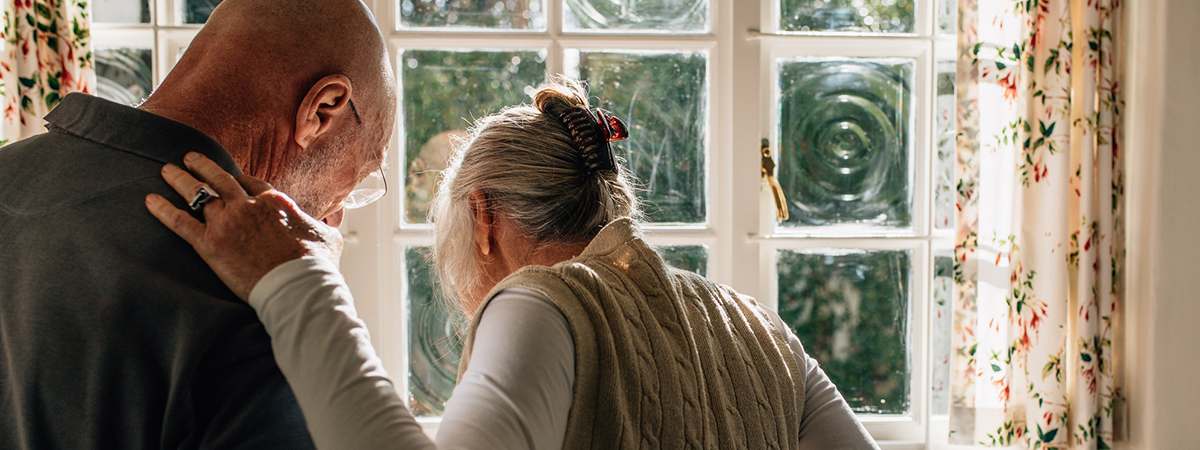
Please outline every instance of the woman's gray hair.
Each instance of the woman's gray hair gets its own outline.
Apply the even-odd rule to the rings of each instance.
[[[619,218],[641,219],[641,213],[631,181],[632,177],[620,162],[614,171],[587,172],[576,144],[566,126],[557,118],[544,112],[557,103],[588,108],[586,92],[579,82],[566,78],[557,78],[538,88],[532,105],[513,106],[476,121],[466,138],[457,145],[441,177],[431,210],[435,233],[434,259],[446,299],[457,299],[456,285],[466,292],[475,292],[482,274],[481,263],[486,256],[477,249],[473,235],[475,223],[468,195],[477,188],[484,194],[491,212],[505,217],[541,246],[572,244],[590,241],[602,227]]]

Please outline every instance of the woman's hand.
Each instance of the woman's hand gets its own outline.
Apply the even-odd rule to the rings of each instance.
[[[300,210],[292,199],[271,187],[268,183],[247,175],[240,175],[236,179],[209,159],[197,153],[189,153],[185,158],[185,164],[200,180],[176,166],[169,164],[163,167],[162,176],[184,199],[190,199],[205,185],[220,195],[203,204],[204,223],[174,206],[161,196],[154,194],[147,195],[146,204],[151,213],[170,229],[188,242],[235,294],[246,301],[254,287],[269,271],[286,262],[306,256],[324,257],[338,264],[344,242],[338,230],[312,218]]]

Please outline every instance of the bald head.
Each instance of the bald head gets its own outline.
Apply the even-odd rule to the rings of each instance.
[[[276,97],[285,89],[296,98],[322,77],[339,73],[348,76],[363,97],[381,100],[393,89],[394,84],[385,43],[369,10],[358,0],[225,0],[214,11],[206,25],[193,41],[180,63],[181,67],[194,68],[189,58],[194,52],[195,63],[208,62],[220,63],[228,71],[266,83],[262,88],[270,89]]]
[[[373,168],[373,158],[383,158],[395,119],[395,81],[385,42],[368,8],[360,0],[223,0],[172,71],[142,108],[190,124],[209,134],[228,149],[245,172],[264,179],[296,198],[301,207],[318,218],[330,212],[336,196],[371,172],[360,167],[333,167],[358,163],[350,160],[363,155]]]

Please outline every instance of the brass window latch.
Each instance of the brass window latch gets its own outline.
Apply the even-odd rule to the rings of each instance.
[[[776,165],[772,156],[771,150],[768,139],[763,138],[761,142],[761,177],[766,180],[773,195],[777,219],[783,221],[789,218],[785,193],[775,177]]]

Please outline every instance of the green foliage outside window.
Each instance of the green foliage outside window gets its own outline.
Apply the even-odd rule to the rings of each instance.
[[[707,113],[707,57],[702,53],[677,53],[647,54],[579,51],[579,77],[588,83],[593,100],[599,99],[598,106],[612,112],[625,121],[631,130],[629,139],[615,143],[616,151],[636,177],[643,190],[640,194],[647,217],[652,222],[697,223],[706,220],[705,187],[705,157]]]
[[[404,134],[404,166],[407,170],[405,219],[410,223],[425,223],[438,172],[445,167],[454,137],[462,137],[474,120],[499,111],[505,107],[530,102],[532,89],[544,82],[546,70],[544,51],[466,51],[408,50],[400,55]]]
[[[221,2],[221,0],[185,0],[185,23],[192,24],[201,24],[205,23],[214,10]]]
[[[398,0],[401,25],[407,27],[460,27],[502,29],[545,29],[545,22],[542,0],[509,0],[505,1],[489,0]]]
[[[779,315],[794,330],[809,355],[814,357],[854,410],[861,413],[906,414],[910,404],[908,343],[909,339],[910,277],[910,250],[892,251],[824,250],[830,253],[778,251]]]
[[[783,31],[800,32],[859,32],[882,33],[915,33],[915,0],[781,0],[781,19],[780,26]]]

